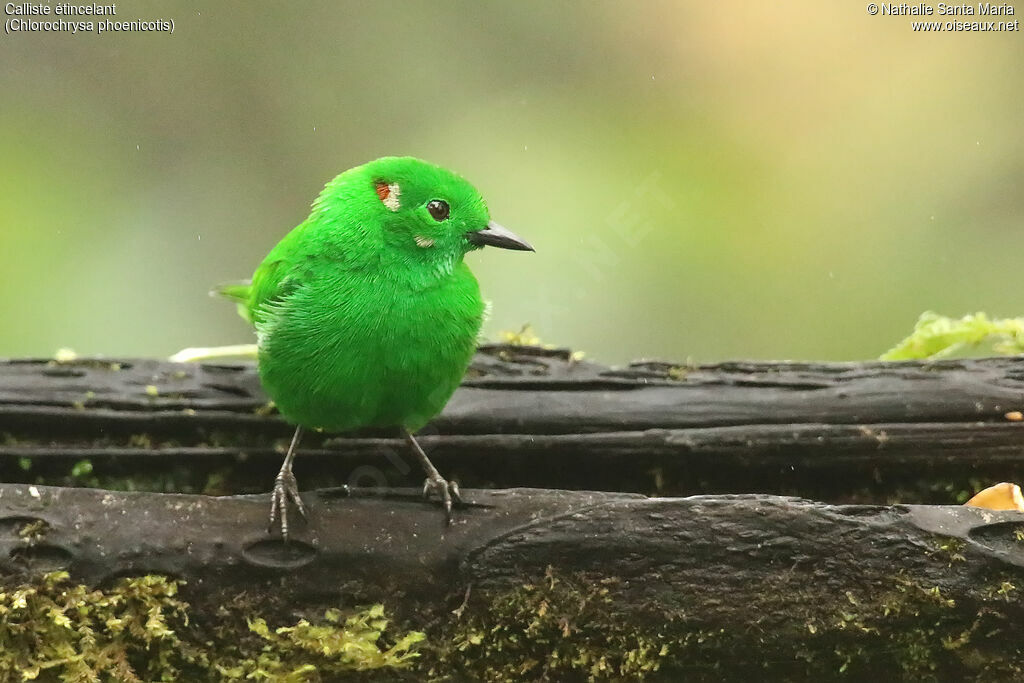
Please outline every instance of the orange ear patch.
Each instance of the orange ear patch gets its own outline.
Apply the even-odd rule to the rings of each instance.
[[[400,207],[399,197],[400,193],[400,186],[396,183],[387,183],[383,181],[379,181],[375,183],[375,189],[378,197],[385,206],[392,211],[397,211]]]

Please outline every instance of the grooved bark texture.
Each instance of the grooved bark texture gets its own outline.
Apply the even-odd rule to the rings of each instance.
[[[245,593],[247,606],[295,617],[336,605],[381,601],[406,624],[426,630],[432,649],[421,663],[456,680],[480,680],[493,671],[513,671],[575,636],[573,628],[591,634],[570,646],[572,653],[592,648],[611,659],[623,656],[617,649],[646,639],[664,646],[650,679],[738,680],[753,676],[838,675],[840,671],[950,680],[989,676],[1008,680],[1019,673],[1021,606],[1017,591],[1024,583],[1024,515],[956,506],[831,506],[798,499],[767,496],[648,498],[626,494],[532,490],[470,490],[454,524],[446,528],[441,512],[409,490],[347,496],[329,490],[304,494],[313,514],[289,545],[265,533],[267,497],[213,497],[4,485],[0,487],[0,567],[5,573],[66,567],[77,580],[107,586],[116,577],[154,572],[187,580],[186,596],[199,607],[200,622]],[[542,639],[543,616],[565,627],[552,641]],[[32,523],[44,531],[31,541],[18,531]],[[586,672],[561,672],[557,680],[586,679]],[[467,634],[490,634],[464,651]],[[579,624],[585,601],[601,601]],[[513,646],[492,634],[517,634]]]
[[[422,432],[421,441],[440,471],[469,487],[543,487],[623,491],[668,495],[700,493],[781,493],[837,502],[958,502],[977,483],[1024,478],[1024,423],[1009,421],[1004,414],[1024,408],[1024,360],[1018,357],[917,363],[725,363],[696,367],[643,361],[618,370],[571,360],[568,351],[508,346],[482,347],[463,384],[441,416]],[[91,359],[66,363],[39,360],[0,362],[0,457],[0,481],[79,483],[117,487],[121,478],[134,477],[135,485],[156,490],[250,494],[268,489],[291,431],[267,406],[252,366],[175,364],[150,360],[106,361]],[[307,434],[295,470],[301,484],[314,481],[320,486],[414,486],[422,475],[396,434],[379,433],[341,436]],[[72,465],[88,457],[93,475],[71,478]]]
[[[104,585],[121,576],[155,572],[183,579],[200,624],[224,605],[261,606],[281,624],[337,607],[382,602],[404,627],[426,630],[429,646],[410,680],[433,674],[458,680],[629,678],[642,669],[651,679],[690,680],[863,676],[950,680],[1011,680],[1022,675],[1020,588],[1024,588],[1024,515],[945,505],[830,504],[757,492],[791,493],[832,502],[953,502],[979,483],[1022,479],[1024,425],[1006,414],[1024,407],[1024,360],[1011,358],[915,363],[726,363],[701,367],[645,362],[616,370],[572,359],[567,351],[493,345],[481,349],[462,388],[421,439],[441,473],[461,479],[467,501],[447,528],[440,511],[409,488],[422,478],[400,440],[389,434],[310,435],[295,465],[312,514],[289,545],[266,533],[267,495],[208,496],[177,492],[244,493],[268,490],[291,430],[268,407],[250,365],[175,365],[151,360],[9,361],[0,363],[0,470],[0,489],[0,570],[11,575],[66,567],[77,581]],[[165,493],[54,487],[51,483],[173,491]],[[350,496],[330,486],[359,483]]]

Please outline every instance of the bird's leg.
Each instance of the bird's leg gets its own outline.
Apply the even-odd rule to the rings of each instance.
[[[268,528],[268,534],[272,531],[273,527],[279,515],[282,538],[287,542],[289,537],[288,510],[289,504],[294,504],[301,517],[305,520],[306,516],[305,506],[300,498],[296,480],[292,471],[292,465],[303,430],[300,425],[295,431],[280,471],[276,477],[272,497]]]
[[[444,507],[447,523],[452,524],[452,508],[453,502],[462,502],[457,483],[453,481],[446,481],[438,472],[416,440],[411,432],[405,430],[405,436],[414,454],[419,461],[427,475],[424,485],[424,496],[428,498],[432,492],[438,494]]]

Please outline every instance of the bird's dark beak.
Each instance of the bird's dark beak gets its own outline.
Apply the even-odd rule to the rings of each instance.
[[[529,251],[536,251],[530,244],[507,229],[491,220],[485,229],[477,231],[468,232],[464,235],[470,243],[479,246],[493,246],[505,249]]]

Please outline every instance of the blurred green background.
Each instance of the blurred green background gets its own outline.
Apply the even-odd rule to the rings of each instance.
[[[119,3],[117,20],[174,18],[176,32],[90,35],[31,33],[0,35],[0,356],[49,356],[59,347],[112,356],[167,355],[185,346],[251,342],[252,334],[230,305],[206,296],[211,284],[248,275],[275,242],[302,219],[325,181],[348,167],[385,154],[413,154],[459,170],[481,189],[495,218],[535,244],[536,255],[486,250],[468,257],[494,307],[488,336],[529,322],[544,341],[570,345],[608,363],[639,357],[853,359],[875,357],[908,332],[921,311],[1024,315],[1019,294],[1024,243],[1024,47],[1020,33],[913,33],[908,17],[870,17],[860,3],[519,2],[287,3],[249,1]]]

